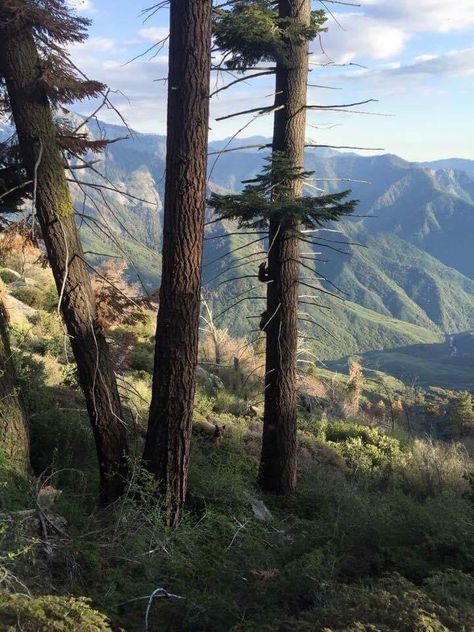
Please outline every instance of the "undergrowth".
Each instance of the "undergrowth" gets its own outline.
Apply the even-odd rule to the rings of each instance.
[[[262,421],[249,413],[249,392],[239,393],[231,370],[221,374],[222,386],[214,382],[198,387],[188,497],[184,519],[175,531],[168,528],[152,482],[140,468],[138,459],[131,463],[133,474],[124,497],[107,510],[96,507],[97,482],[94,446],[80,393],[65,357],[37,345],[30,336],[23,351],[15,351],[20,385],[31,423],[32,454],[36,480],[19,480],[0,457],[0,630],[143,630],[147,621],[149,631],[227,631],[424,632],[467,632],[474,629],[474,515],[472,461],[462,445],[404,436],[403,441],[365,424],[363,419],[319,421],[306,414],[299,430],[300,462],[298,492],[289,498],[263,496],[256,486]],[[132,438],[139,453],[149,401],[150,375],[146,368],[131,368],[121,385],[134,431]],[[52,506],[38,510],[40,492],[50,487],[61,490]],[[213,423],[226,426],[223,443],[215,445],[212,440]],[[47,319],[40,326],[49,327]]]

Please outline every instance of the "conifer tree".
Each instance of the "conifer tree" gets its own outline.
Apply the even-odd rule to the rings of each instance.
[[[246,187],[241,196],[212,195],[210,205],[224,218],[238,219],[240,226],[268,228],[268,263],[259,278],[267,284],[266,308],[260,326],[266,336],[265,410],[259,484],[264,490],[284,494],[294,491],[296,484],[297,359],[299,282],[301,226],[312,229],[326,221],[335,220],[353,210],[354,202],[345,200],[348,192],[317,197],[303,197],[304,180],[312,174],[304,171],[305,127],[307,103],[308,44],[322,28],[325,18],[321,11],[311,11],[311,0],[260,0],[242,1],[227,11],[218,15],[215,26],[217,45],[231,56],[227,63],[229,68],[243,72],[262,61],[275,61],[275,98],[273,107],[261,109],[274,112],[272,154],[262,174]]]
[[[451,402],[448,417],[447,427],[449,434],[454,437],[461,438],[474,431],[474,406],[472,396],[469,392],[463,391]]]
[[[127,447],[126,432],[116,382],[106,339],[97,319],[95,301],[80,239],[64,169],[66,154],[81,155],[89,149],[100,149],[105,146],[103,141],[88,141],[84,134],[79,134],[65,121],[54,120],[54,109],[57,105],[100,94],[105,90],[102,84],[84,79],[69,61],[64,49],[64,45],[85,40],[88,21],[73,14],[65,0],[4,0],[0,5],[0,93],[4,109],[12,115],[18,143],[10,148],[20,159],[19,169],[30,184],[35,216],[40,226],[59,296],[59,304],[77,364],[80,383],[83,390],[96,444],[101,480],[101,497],[104,502],[114,501],[123,490]]]
[[[165,505],[170,526],[179,521],[186,496],[197,361],[203,240],[205,207],[211,41],[211,0],[174,0],[170,4],[167,146],[162,271],[156,339],[154,374],[149,422],[144,453],[144,464],[159,479],[161,496]]]

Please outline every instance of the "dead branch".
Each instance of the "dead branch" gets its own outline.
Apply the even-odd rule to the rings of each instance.
[[[222,87],[215,90],[210,94],[209,98],[211,98],[217,94],[225,90],[238,83],[246,81],[253,78],[272,74],[276,73],[274,69],[264,71],[255,73],[251,75],[246,76],[236,79]]]

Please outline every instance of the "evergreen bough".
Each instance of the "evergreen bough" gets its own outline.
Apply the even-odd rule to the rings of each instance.
[[[309,26],[302,26],[299,21],[289,18],[280,18],[278,14],[277,3],[271,0],[243,0],[233,5],[232,11],[217,11],[217,15],[214,21],[214,36],[217,47],[227,53],[231,57],[224,62],[228,69],[244,72],[260,62],[277,62],[284,65],[288,62],[287,57],[287,42],[312,41],[320,32],[326,30],[322,27],[327,18],[322,10],[311,11],[311,18]]]
[[[312,176],[314,172],[295,167],[284,153],[275,152],[272,157],[267,158],[262,173],[255,178],[252,183],[247,184],[241,194],[212,194],[209,200],[209,205],[222,219],[237,220],[240,228],[248,228],[255,229],[268,228],[270,220],[282,221],[293,220],[297,222],[305,229],[314,229],[322,226],[327,221],[337,221],[341,217],[352,213],[358,201],[349,199],[350,190],[318,196],[307,196],[295,198],[292,192],[295,181],[304,180]]]

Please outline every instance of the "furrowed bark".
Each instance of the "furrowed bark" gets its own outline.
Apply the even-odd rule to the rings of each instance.
[[[281,494],[291,493],[296,488],[297,462],[297,439],[296,362],[297,358],[299,243],[297,236],[298,224],[294,221],[279,222],[274,220],[270,222],[268,268],[269,278],[273,281],[267,285],[266,367],[264,423],[262,448],[258,483],[266,491]],[[304,168],[304,152],[308,63],[308,42],[302,41],[286,41],[287,59],[285,63],[278,62],[276,69],[275,106],[273,144],[273,152],[281,152],[290,158],[294,166]],[[310,0],[279,0],[279,17],[296,19],[306,26],[310,24]],[[292,192],[295,198],[302,196],[304,183],[299,180],[294,183]],[[278,196],[278,185],[273,194]]]
[[[165,505],[169,523],[174,526],[179,521],[186,496],[197,358],[205,203],[209,104],[211,31],[211,0],[173,0],[170,5],[170,45],[169,58],[166,181],[165,191],[162,281],[160,291],[160,303],[157,326],[153,388],[149,422],[143,459],[146,468],[156,476],[160,483],[160,493]]]
[[[105,336],[97,321],[95,301],[80,239],[74,216],[74,211],[64,171],[64,159],[58,147],[51,107],[41,83],[42,68],[32,31],[18,16],[12,16],[7,9],[0,9],[0,74],[4,77],[19,142],[22,159],[29,178],[36,182],[36,213],[60,298],[60,307],[77,364],[80,383],[84,394],[96,444],[99,465],[102,501],[108,503],[118,498],[124,487],[126,469],[127,437],[115,377]]]
[[[25,412],[19,399],[17,392],[16,376],[8,334],[8,313],[0,296],[0,445],[1,457],[6,459],[6,465],[22,475],[28,476],[30,472],[29,433]]]

